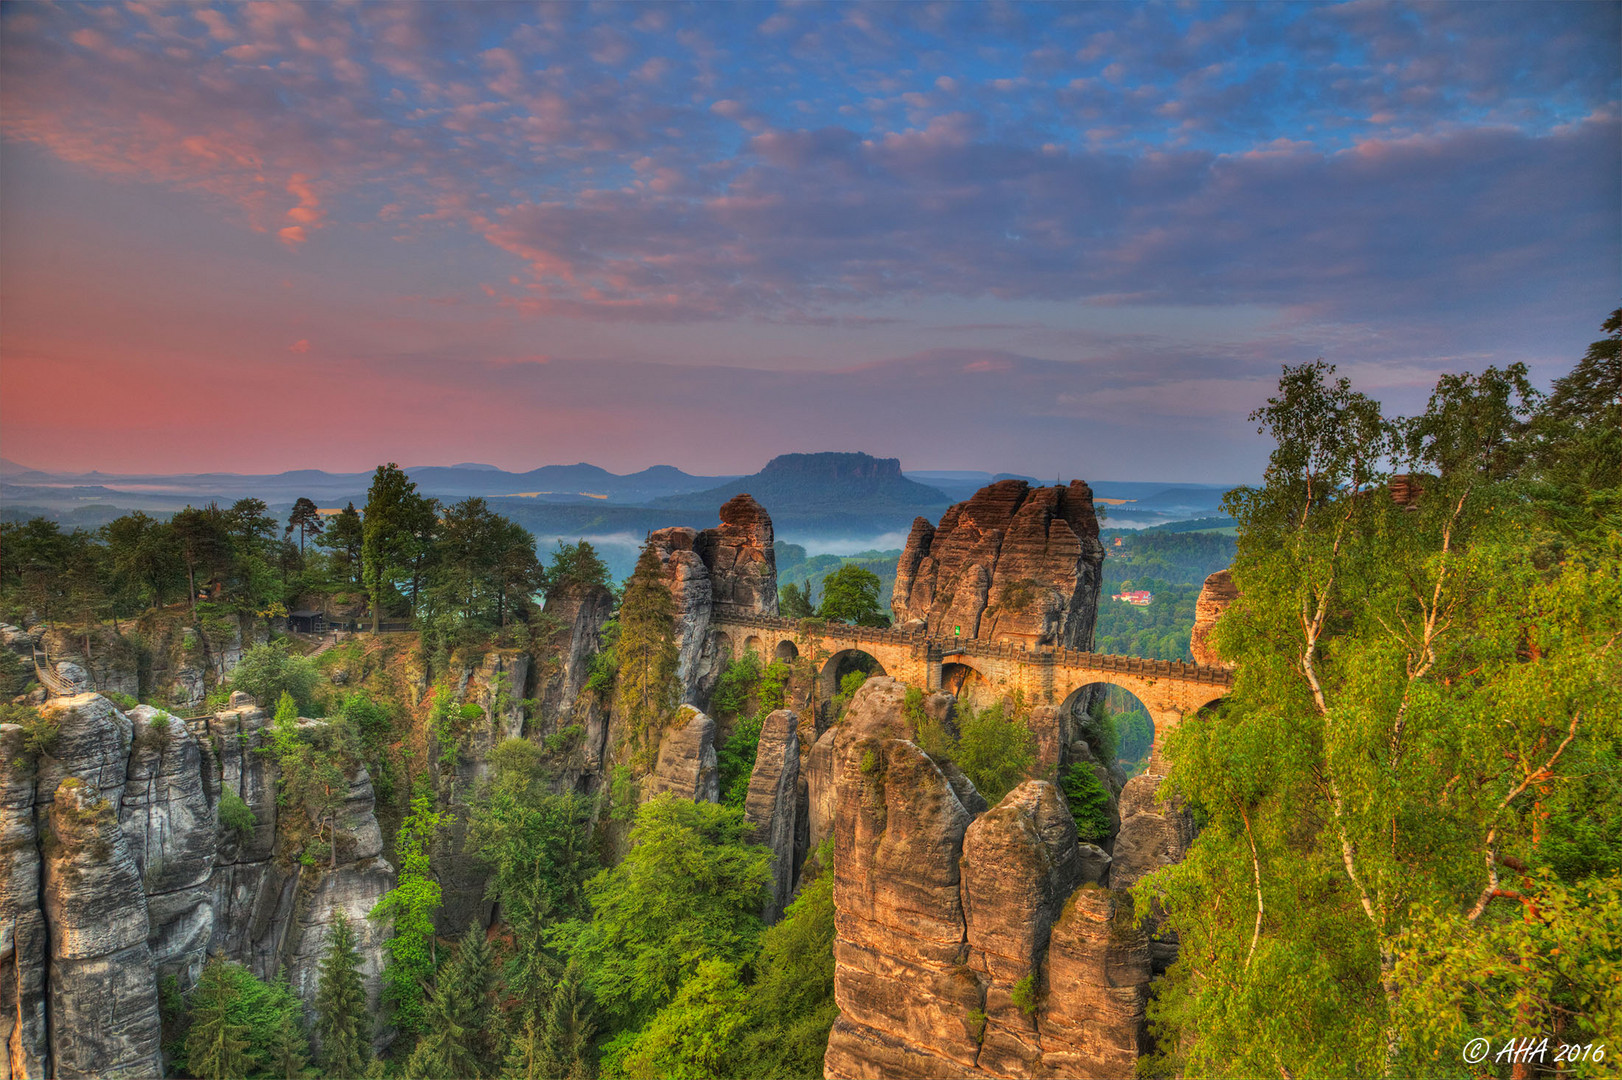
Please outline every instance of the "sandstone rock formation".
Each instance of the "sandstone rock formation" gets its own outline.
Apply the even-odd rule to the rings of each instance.
[[[1120,796],[1121,827],[1114,844],[1109,883],[1113,889],[1128,889],[1153,871],[1181,861],[1194,837],[1193,818],[1186,810],[1157,801],[1160,786],[1165,777],[1155,773],[1144,773],[1130,779]],[[1163,972],[1176,959],[1177,945],[1175,936],[1155,934],[1156,918],[1147,925],[1151,936],[1148,948],[1156,974]]]
[[[719,512],[722,525],[697,534],[695,547],[710,575],[713,610],[720,615],[738,613],[777,614],[777,591],[773,525],[769,514],[749,494],[741,494],[724,503]]]
[[[238,961],[266,980],[283,968],[307,1005],[313,1000],[317,966],[334,912],[345,910],[357,926],[365,982],[374,1014],[378,1000],[382,934],[364,916],[393,882],[375,815],[370,778],[359,769],[337,822],[337,867],[277,863],[276,766],[259,752],[268,718],[241,694],[222,712],[187,725],[156,708],[142,705],[125,714],[97,693],[49,699],[41,709],[58,730],[42,749],[21,726],[0,725],[0,837],[9,858],[0,883],[0,1031],[8,1050],[0,1076],[160,1076],[157,979],[172,973],[188,988],[209,953]],[[256,817],[245,834],[219,827],[217,806],[227,789],[243,799]]]
[[[762,913],[763,920],[770,925],[780,918],[792,895],[797,868],[796,843],[799,830],[799,771],[800,755],[797,713],[786,709],[774,711],[764,720],[745,802],[745,821],[754,828],[754,841],[771,848],[773,881],[771,894]]]
[[[696,705],[706,700],[724,660],[710,634],[711,619],[716,613],[777,615],[776,571],[771,517],[750,495],[742,494],[728,501],[721,509],[722,526],[700,531],[685,527],[673,527],[654,531],[648,539],[660,559],[663,575],[675,601],[677,622],[678,678],[683,703]]]
[[[1073,821],[1060,791],[1046,781],[1027,781],[995,807],[976,814],[971,805],[985,806],[965,777],[956,784],[908,738],[904,686],[877,676],[858,691],[842,725],[821,738],[812,754],[830,756],[835,765],[836,1020],[823,1063],[826,1077],[916,1078],[958,1076],[1128,1077],[1143,1046],[1143,1008],[1149,976],[1148,945],[1120,918],[1117,898],[1087,881],[1102,874],[1095,853],[1077,844]]]
[[[1147,937],[1133,926],[1131,897],[1121,891],[1085,886],[1072,893],[1051,933],[1044,974],[1047,998],[1041,1024],[1043,1063],[1050,1075],[1076,1077],[1133,1077],[1140,1049],[1147,1044],[1146,1010],[1151,972]]]
[[[688,706],[679,711],[678,725],[663,733],[655,769],[643,784],[642,795],[645,800],[669,792],[693,801],[717,802],[719,798],[719,780],[714,721],[704,713]]]
[[[159,1002],[148,942],[148,914],[139,871],[118,821],[117,805],[103,790],[70,775],[56,785],[45,824],[49,837],[44,864],[42,901],[51,944],[47,979],[52,1075],[61,1078],[122,1077],[143,1078],[162,1075]]]
[[[1228,570],[1224,569],[1209,575],[1205,580],[1195,606],[1195,621],[1191,634],[1191,653],[1196,664],[1231,667],[1219,658],[1209,643],[1209,637],[1217,620],[1239,595]]]
[[[1078,480],[1065,487],[1030,487],[1025,481],[1007,480],[988,485],[967,501],[950,507],[936,527],[923,518],[916,519],[898,564],[892,607],[897,627],[926,629],[929,634],[1081,649],[1091,647],[1103,555],[1090,487]]]
[[[133,725],[132,747],[119,817],[144,888],[149,917],[152,960],[158,975],[176,974],[181,985],[191,985],[201,972],[214,926],[212,878],[218,845],[215,808],[203,784],[203,754],[195,738],[182,721],[151,706],[141,705],[127,713]]]
[[[580,698],[589,678],[592,658],[602,647],[601,630],[614,613],[614,595],[599,585],[565,587],[548,593],[544,610],[558,622],[550,644],[558,659],[542,667],[536,679],[537,716],[558,718],[558,723],[579,722],[585,729],[586,766],[600,769],[604,758],[608,718],[604,711],[594,709]]]

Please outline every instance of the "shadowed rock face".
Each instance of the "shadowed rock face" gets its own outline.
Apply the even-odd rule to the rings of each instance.
[[[1114,845],[1109,877],[1111,887],[1120,890],[1128,889],[1145,876],[1161,868],[1182,861],[1195,835],[1193,818],[1185,809],[1157,801],[1158,790],[1165,777],[1154,773],[1144,773],[1132,778],[1123,789],[1120,798],[1121,828]],[[1146,923],[1150,936],[1148,948],[1156,974],[1164,972],[1177,957],[1176,936],[1154,932],[1160,918],[1154,917]]]
[[[773,887],[762,917],[769,924],[776,922],[789,902],[795,883],[795,850],[799,812],[798,799],[800,758],[797,714],[789,710],[776,710],[763,723],[745,805],[745,821],[754,828],[754,840],[772,850]]]
[[[1194,624],[1191,634],[1191,654],[1196,663],[1204,665],[1231,667],[1219,658],[1209,643],[1209,637],[1219,617],[1238,597],[1238,592],[1232,580],[1230,571],[1225,569],[1211,574],[1206,578],[1196,603]]]
[[[1090,487],[1078,480],[1065,487],[1032,488],[1024,481],[1005,479],[981,489],[969,501],[951,506],[936,527],[923,518],[916,519],[898,564],[892,607],[897,626],[927,629],[930,634],[1082,649],[1091,647],[1103,555]]]
[[[370,1006],[377,1013],[382,932],[363,917],[392,882],[365,770],[356,773],[338,823],[338,867],[278,867],[271,858],[276,846],[276,776],[272,759],[257,753],[269,718],[240,694],[229,709],[188,726],[158,709],[142,705],[125,714],[98,694],[50,699],[42,710],[60,723],[57,737],[43,753],[31,752],[21,727],[0,724],[0,840],[9,856],[0,884],[0,1035],[8,1045],[0,1076],[145,1077],[162,1075],[157,980],[173,972],[187,989],[210,951],[242,963],[263,979],[284,968],[307,1006],[314,997],[316,968],[334,911],[345,910],[356,924]],[[226,789],[243,798],[258,822],[244,837],[218,826],[218,802]]]
[[[1063,795],[1047,781],[1027,781],[989,811],[966,777],[953,778],[906,738],[905,688],[879,676],[859,690],[842,725],[822,737],[813,753],[830,758],[835,775],[835,992],[840,1011],[823,1062],[826,1077],[1129,1077],[1144,1041],[1142,1017],[1149,975],[1147,944],[1118,918],[1110,892],[1082,882],[1097,875],[1079,844]]]

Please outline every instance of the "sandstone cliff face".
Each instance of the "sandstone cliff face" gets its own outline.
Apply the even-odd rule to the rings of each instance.
[[[707,700],[724,660],[710,634],[711,619],[718,614],[747,613],[777,615],[777,600],[773,526],[769,514],[750,496],[742,493],[721,507],[721,527],[699,531],[681,526],[657,530],[648,537],[660,559],[662,571],[675,602],[677,619],[678,676],[683,704],[699,705]]]
[[[0,1032],[7,1046],[0,1077],[161,1076],[157,984],[160,976],[174,973],[185,989],[211,952],[239,961],[267,980],[283,968],[307,1005],[313,1000],[317,969],[334,912],[348,911],[359,932],[365,982],[375,1014],[382,957],[380,934],[364,917],[393,881],[393,869],[383,858],[370,778],[359,770],[339,819],[337,868],[278,865],[272,858],[277,843],[276,776],[270,758],[256,753],[269,719],[240,694],[224,712],[187,725],[147,705],[124,713],[96,693],[46,701],[42,711],[59,723],[57,736],[42,753],[28,748],[22,727],[1,725],[0,836],[8,858],[0,884]],[[245,836],[219,828],[217,806],[225,789],[239,794],[254,812],[258,824]]]
[[[1132,778],[1122,791],[1120,799],[1121,827],[1115,840],[1109,880],[1112,889],[1129,889],[1145,876],[1160,868],[1182,861],[1195,834],[1192,816],[1182,808],[1157,801],[1160,786],[1166,777],[1155,773],[1144,773]],[[1177,957],[1177,942],[1174,935],[1155,933],[1158,917],[1146,924],[1150,934],[1148,949],[1156,974],[1164,972]]]
[[[585,766],[591,770],[600,770],[605,756],[608,718],[605,710],[594,708],[594,703],[580,699],[589,678],[592,659],[602,648],[602,629],[614,613],[613,593],[599,586],[565,588],[547,596],[545,611],[557,620],[558,628],[550,643],[555,659],[547,662],[536,675],[537,716],[556,718],[559,724],[580,723],[584,729]]]
[[[715,802],[719,799],[718,759],[715,747],[715,725],[710,716],[686,706],[678,717],[679,725],[665,732],[662,737],[655,769],[643,784],[642,793],[645,800],[669,792],[687,800]]]
[[[1211,574],[1206,578],[1196,603],[1194,624],[1191,634],[1191,653],[1196,664],[1231,667],[1219,658],[1209,643],[1210,634],[1220,616],[1238,597],[1238,591],[1234,584],[1229,570],[1224,569]]]
[[[796,843],[799,833],[799,777],[800,749],[797,714],[789,710],[776,710],[763,723],[745,805],[745,821],[754,828],[754,839],[772,850],[773,889],[762,914],[763,920],[770,925],[780,918],[792,895],[798,866]]]
[[[1091,647],[1103,555],[1090,487],[1076,480],[1067,487],[1031,488],[1025,481],[1007,480],[988,485],[966,502],[951,506],[936,528],[923,518],[916,519],[898,564],[892,607],[897,626],[928,629],[929,634],[1081,649]]]
[[[1142,1017],[1149,975],[1148,945],[1119,917],[1113,894],[1086,883],[1092,875],[1061,793],[1046,781],[1028,781],[988,811],[965,777],[954,779],[905,737],[904,686],[879,676],[859,690],[840,728],[829,730],[813,753],[831,756],[835,771],[836,997],[841,1013],[832,1030],[823,1068],[828,1078],[980,1076],[1129,1077],[1144,1040]]]

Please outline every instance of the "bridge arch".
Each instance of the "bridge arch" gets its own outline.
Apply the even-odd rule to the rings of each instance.
[[[711,638],[716,656],[723,661],[733,660],[738,658],[734,651],[734,645],[731,635],[721,630],[717,630],[712,633]]]
[[[824,663],[819,676],[819,684],[822,700],[830,700],[839,693],[841,680],[847,675],[857,671],[864,671],[871,675],[882,676],[888,674],[884,667],[874,655],[860,648],[851,647],[835,651]]]
[[[940,688],[951,693],[959,700],[977,709],[984,708],[994,703],[999,697],[986,674],[959,654],[943,661],[941,665]]]
[[[744,646],[744,652],[754,652],[759,657],[764,654],[764,647],[762,639],[757,635],[752,634],[745,639]]]
[[[791,639],[785,639],[778,642],[774,650],[773,659],[791,663],[799,658],[799,650],[795,642]]]
[[[1144,708],[1152,726],[1150,745],[1141,767],[1148,772],[1164,773],[1166,766],[1162,756],[1166,738],[1181,720],[1201,712],[1220,702],[1229,693],[1230,687],[1226,683],[1195,682],[1182,679],[1164,679],[1149,675],[1103,670],[1085,672],[1069,680],[1062,696],[1055,692],[1055,698],[1062,702],[1060,712],[1068,724],[1074,724],[1076,708],[1086,709],[1086,699],[1096,687],[1107,687],[1112,695],[1128,695]]]

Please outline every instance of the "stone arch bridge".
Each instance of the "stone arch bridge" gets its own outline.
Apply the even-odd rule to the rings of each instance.
[[[1183,662],[1055,649],[1031,649],[1012,643],[927,636],[923,633],[740,613],[717,614],[710,626],[718,657],[735,659],[752,649],[765,659],[795,659],[808,654],[816,660],[819,695],[825,700],[835,694],[842,662],[855,654],[867,654],[892,678],[931,691],[946,688],[968,698],[1010,695],[1020,690],[1032,705],[1062,705],[1082,688],[1101,683],[1117,686],[1139,698],[1154,722],[1154,758],[1158,760],[1164,736],[1184,718],[1225,696],[1233,684],[1233,673],[1227,669]]]

